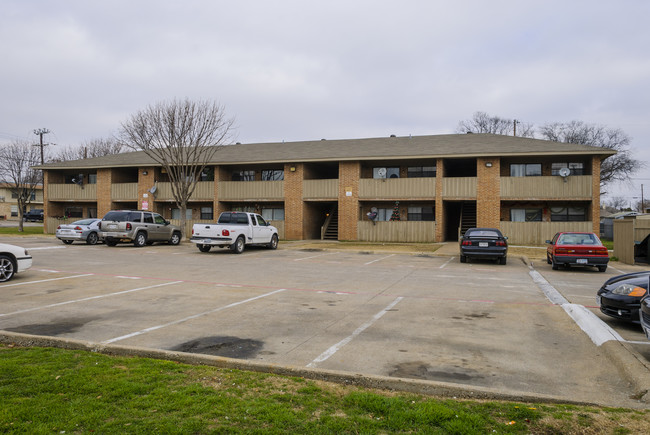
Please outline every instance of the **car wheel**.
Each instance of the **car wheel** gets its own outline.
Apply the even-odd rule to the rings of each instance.
[[[607,265],[603,265],[605,266],[598,266],[598,271],[601,272],[606,272],[607,268]]]
[[[270,243],[266,246],[270,249],[277,249],[278,245],[278,238],[277,234],[274,234],[271,239]]]
[[[0,282],[9,281],[14,276],[16,267],[12,259],[8,256],[4,255],[0,255]]]
[[[73,242],[73,240],[62,240],[63,243],[67,245],[72,244]]]
[[[467,261],[467,257],[463,255],[460,255],[460,262],[462,263],[466,263]]]
[[[177,232],[174,232],[168,242],[171,245],[177,245],[180,243],[181,239],[181,233]]]
[[[499,264],[504,265],[508,264],[507,263],[507,257],[504,256],[499,259]]]
[[[136,234],[133,243],[135,247],[142,247],[146,245],[147,243],[147,237],[145,233],[141,231]]]
[[[92,232],[87,236],[86,243],[89,245],[94,245],[98,243],[99,238],[97,234],[98,233]]]
[[[208,252],[210,251],[212,246],[210,245],[197,244],[197,246],[201,253],[202,252]]]
[[[245,244],[244,239],[243,237],[238,237],[236,241],[230,247],[230,248],[233,253],[240,254],[244,251]]]
[[[553,271],[554,270],[558,270],[559,268],[559,266],[555,261],[553,257],[551,257],[551,262]]]

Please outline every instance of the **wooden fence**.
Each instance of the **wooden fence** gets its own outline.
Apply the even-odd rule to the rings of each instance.
[[[635,264],[635,259],[634,252],[636,243],[642,242],[650,233],[650,216],[638,216],[634,217],[614,220],[614,256],[618,258],[620,262],[627,264]]]
[[[373,225],[371,221],[358,221],[358,240],[362,241],[377,242],[435,242],[435,227],[436,223],[432,221],[395,221],[377,222]]]
[[[533,245],[543,245],[546,240],[550,240],[557,232],[564,231],[570,231],[593,232],[592,221],[582,222],[516,222],[502,221],[500,224],[500,229],[503,234],[508,237],[508,244]]]

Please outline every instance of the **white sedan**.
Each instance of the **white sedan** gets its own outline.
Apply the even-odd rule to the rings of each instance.
[[[25,248],[20,247],[13,245],[0,243],[0,282],[5,282],[11,280],[16,273],[25,271],[32,266],[32,257]]]

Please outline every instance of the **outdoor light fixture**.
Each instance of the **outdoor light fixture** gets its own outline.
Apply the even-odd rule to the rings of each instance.
[[[486,162],[485,165],[487,167],[492,167],[493,163],[492,165],[492,162]]]
[[[142,175],[146,175],[144,176],[148,175],[148,170],[147,172],[146,170],[142,172]]]
[[[295,166],[291,166],[290,169],[291,172],[295,172],[296,171],[296,167]]]

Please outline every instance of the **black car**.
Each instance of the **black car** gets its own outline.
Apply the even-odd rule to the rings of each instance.
[[[648,288],[650,275],[650,271],[620,275],[609,279],[603,285],[598,291],[597,296],[597,300],[602,313],[615,318],[638,323],[639,321],[639,311],[641,304],[641,299],[648,294]]]
[[[641,302],[640,315],[640,319],[641,325],[645,333],[646,337],[650,340],[650,295],[647,295]]]
[[[23,215],[24,221],[29,222],[42,222],[44,217],[44,213],[43,209],[33,209],[28,211]]]
[[[500,264],[505,265],[507,260],[507,252],[508,248],[507,241],[507,237],[503,236],[499,229],[492,228],[470,228],[465,233],[460,241],[460,259],[461,263],[465,263],[469,259],[490,259],[498,261]]]

